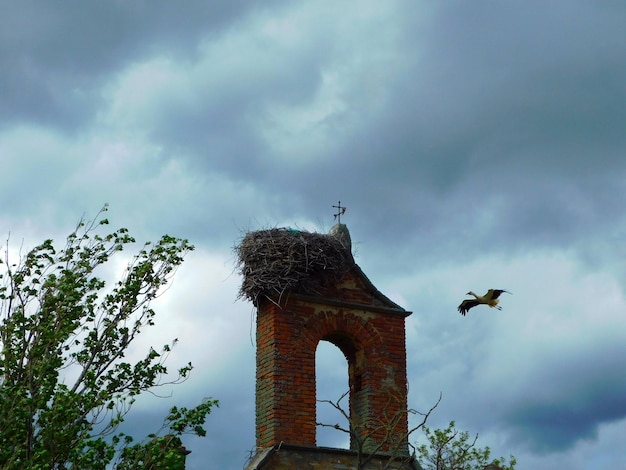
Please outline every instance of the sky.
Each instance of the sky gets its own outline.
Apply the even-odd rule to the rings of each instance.
[[[156,301],[157,324],[131,353],[176,337],[181,341],[170,356],[170,368],[192,361],[195,368],[188,382],[139,402],[125,424],[138,433],[152,432],[172,403],[192,405],[209,396],[221,401],[208,420],[206,439],[188,438],[188,469],[241,469],[254,448],[255,307],[236,296],[241,282],[233,249],[247,231],[286,226],[325,233],[333,226],[333,206],[339,202],[348,208],[342,220],[350,230],[356,262],[379,290],[413,314],[406,319],[409,407],[426,412],[442,396],[428,423],[431,428],[444,427],[452,420],[499,456],[515,455],[519,470],[599,470],[626,467],[626,208],[626,3],[614,1],[467,1],[378,0],[154,1],[25,1],[0,3],[0,231],[27,248],[49,237],[61,242],[82,216],[94,216],[106,202],[112,227],[127,227],[138,240],[155,240],[164,234],[188,238],[196,247],[179,270],[168,292]],[[347,387],[347,366],[338,349],[322,342],[318,349],[318,399],[337,399]],[[492,287],[511,291],[501,297],[502,311],[479,306],[463,317],[455,310],[470,289],[481,294]],[[319,444],[345,447],[344,436],[319,432]]]

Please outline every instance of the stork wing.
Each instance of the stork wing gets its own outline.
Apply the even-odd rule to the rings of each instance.
[[[511,293],[507,291],[500,289],[489,289],[488,293],[484,296],[488,298],[497,299],[501,294],[502,293]]]
[[[480,304],[478,303],[481,303],[474,299],[466,299],[458,306],[458,310],[464,317],[468,311],[472,308]]]

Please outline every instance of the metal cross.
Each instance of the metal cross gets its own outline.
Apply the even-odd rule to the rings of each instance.
[[[341,221],[341,215],[343,215],[346,211],[346,207],[342,207],[340,201],[338,201],[338,205],[333,205],[332,207],[337,209],[339,211],[335,214],[334,215],[334,219],[336,219],[340,225]]]

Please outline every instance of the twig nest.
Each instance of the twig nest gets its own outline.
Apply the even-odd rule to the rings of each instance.
[[[273,300],[280,300],[283,294],[289,292],[313,295],[320,294],[323,289],[336,283],[354,264],[351,252],[351,245],[349,232],[344,224],[336,224],[328,235],[308,232],[289,228],[277,228],[246,233],[239,245],[234,248],[238,258],[237,266],[244,279],[238,297],[245,297],[256,305],[258,297],[263,296]]]

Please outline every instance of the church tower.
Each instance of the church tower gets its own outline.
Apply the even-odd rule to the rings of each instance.
[[[379,292],[353,260],[349,234],[346,225],[336,224],[328,235],[289,229],[273,229],[248,233],[237,248],[243,280],[240,295],[250,299],[257,308],[256,353],[256,453],[247,466],[246,470],[371,469],[415,469],[420,467],[409,457],[408,440],[405,319],[410,313]],[[316,397],[315,356],[319,341],[329,341],[341,350],[348,362],[350,449],[338,449],[316,446]]]

